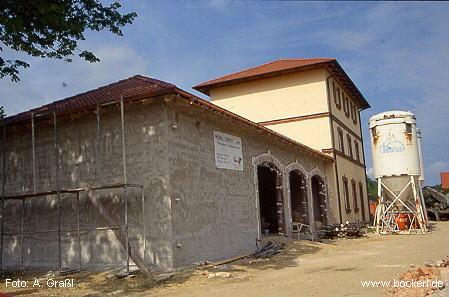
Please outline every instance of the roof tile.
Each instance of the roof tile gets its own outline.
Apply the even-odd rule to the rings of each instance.
[[[32,113],[56,112],[56,114],[63,114],[111,102],[119,101],[121,97],[125,98],[156,92],[167,90],[175,88],[175,85],[160,80],[138,75],[136,75],[126,79],[82,93],[35,108],[6,118],[6,123],[19,122],[31,118]]]
[[[282,59],[274,61],[254,67],[241,71],[233,73],[211,80],[205,82],[195,86],[194,89],[200,89],[223,83],[261,75],[275,72],[285,70],[298,68],[313,65],[320,64],[328,62],[335,61],[335,58],[313,58],[311,59]]]
[[[338,79],[353,95],[360,104],[361,108],[368,108],[370,105],[340,65],[335,58],[311,58],[309,59],[295,58],[283,59],[277,60],[241,71],[233,73],[196,85],[193,88],[207,95],[210,95],[210,90],[214,88],[246,82],[261,79],[288,74],[306,70],[307,69],[315,69],[323,67],[329,71],[334,78]]]

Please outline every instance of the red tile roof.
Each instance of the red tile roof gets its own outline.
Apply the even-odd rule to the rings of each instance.
[[[6,118],[5,121],[7,124],[26,120],[31,118],[31,113],[37,114],[49,112],[54,112],[59,115],[96,107],[96,105],[101,105],[112,102],[117,102],[121,99],[121,95],[125,99],[134,97],[150,93],[154,93],[167,92],[174,89],[176,86],[170,83],[155,79],[138,75],[135,76],[79,94],[41,106],[12,116]]]
[[[231,112],[181,89],[170,83],[143,76],[137,75],[132,77],[73,96],[21,113],[6,118],[5,121],[7,125],[22,123],[29,123],[32,113],[36,114],[54,111],[58,115],[63,115],[97,108],[95,106],[110,103],[119,102],[122,96],[124,101],[137,100],[149,98],[160,95],[169,94],[177,94],[181,98],[208,111],[224,116],[241,124],[256,129],[260,132],[273,137],[288,145],[291,145],[304,152],[308,153],[325,160],[332,161],[332,157],[319,151],[297,142],[285,136]]]
[[[207,95],[210,95],[210,90],[219,87],[257,80],[267,78],[294,73],[306,70],[321,68],[325,68],[332,74],[346,87],[347,87],[349,92],[353,94],[355,98],[358,98],[362,108],[367,108],[371,106],[369,104],[346,73],[338,63],[335,58],[312,58],[310,59],[282,59],[274,61],[254,67],[241,71],[230,74],[196,85],[193,88]]]
[[[222,84],[226,82],[236,82],[239,80],[246,78],[262,78],[259,76],[266,74],[270,74],[275,73],[279,71],[290,69],[301,68],[307,66],[325,63],[330,61],[334,61],[336,59],[322,58],[315,59],[283,59],[274,61],[254,67],[241,71],[222,76],[218,78],[204,82],[195,86],[194,85],[194,89],[200,90],[205,90],[210,89],[219,84]]]

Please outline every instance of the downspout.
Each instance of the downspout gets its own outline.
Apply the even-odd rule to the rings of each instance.
[[[369,220],[370,215],[369,200],[368,194],[367,179],[366,168],[365,149],[364,151],[363,131],[361,121],[361,117],[360,112],[364,110],[364,109],[359,110],[359,117],[360,133],[362,141],[361,142],[362,148],[363,160],[365,180],[365,189],[367,194],[365,198],[365,201],[368,205],[368,212],[365,212],[365,216],[368,216],[368,222]],[[366,221],[366,218],[363,218],[364,221]]]
[[[337,157],[335,151],[335,147],[334,130],[332,116],[332,109],[330,99],[330,95],[329,80],[332,76],[333,75],[329,75],[326,79],[327,98],[329,113],[330,113],[329,117],[329,121],[331,130],[331,139],[333,151],[334,163],[335,172],[335,176],[337,191],[338,204],[339,212],[339,219],[341,225],[343,223],[342,214],[341,204],[340,193],[339,179],[337,161]]]

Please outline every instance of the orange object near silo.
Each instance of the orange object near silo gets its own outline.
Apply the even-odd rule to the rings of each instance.
[[[449,189],[449,172],[444,172],[440,174],[441,178],[442,189]]]
[[[377,204],[379,204],[375,201],[369,201],[369,208],[370,214],[374,216],[376,212]]]
[[[409,218],[407,214],[398,214],[395,220],[396,224],[397,223],[399,231],[400,230],[406,230],[409,228],[410,224]]]

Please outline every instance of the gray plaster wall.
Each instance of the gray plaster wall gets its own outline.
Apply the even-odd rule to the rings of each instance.
[[[195,105],[189,105],[179,100],[169,104],[168,119],[170,123],[168,148],[171,191],[175,266],[181,266],[196,262],[209,261],[233,256],[246,252],[255,250],[258,233],[255,186],[254,181],[254,168],[252,164],[252,158],[268,152],[275,157],[285,166],[296,160],[309,171],[317,167],[325,174],[325,160],[301,152],[295,148],[256,130],[245,126],[216,113],[201,109]],[[243,171],[216,169],[213,132],[218,131],[241,137],[243,148]]]
[[[258,230],[254,173],[252,158],[269,152],[284,166],[296,161],[309,171],[318,169],[325,174],[332,169],[329,162],[300,150],[260,131],[210,111],[202,109],[174,96],[165,97],[125,104],[125,129],[127,181],[143,185],[145,197],[145,225],[142,220],[142,208],[139,190],[129,189],[128,201],[131,248],[143,256],[150,269],[167,270],[201,261],[225,258],[255,249]],[[98,151],[96,115],[93,111],[57,118],[60,188],[90,187],[123,182],[121,127],[119,105],[102,108],[100,126],[100,146]],[[5,206],[5,233],[16,234],[4,236],[3,267],[18,268],[21,264],[21,254],[24,250],[24,268],[58,268],[58,233],[25,234],[23,241],[20,234],[22,213],[25,231],[56,229],[58,220],[56,195],[27,199],[24,213],[21,201],[6,201]],[[7,136],[6,195],[33,192],[33,180],[31,138],[31,125],[8,127]],[[81,267],[88,269],[125,266],[125,252],[112,231],[82,231],[81,236]],[[56,190],[57,185],[53,124],[52,119],[37,121],[35,126],[36,146],[36,191]],[[217,169],[215,165],[213,131],[220,131],[242,138],[244,171]],[[77,268],[79,264],[79,251],[77,232],[62,232],[62,267]],[[101,201],[118,225],[124,221],[123,190],[101,190]],[[104,227],[108,225],[84,194],[80,194],[80,228]],[[61,229],[76,229],[78,211],[74,194],[62,194],[61,199]],[[143,225],[145,227],[146,251],[144,256]],[[284,199],[286,209],[288,196],[285,192]]]
[[[125,104],[125,119],[127,182],[144,185],[145,203],[145,224],[147,241],[145,259],[148,266],[157,269],[166,270],[173,267],[171,220],[166,147],[168,142],[167,137],[166,115],[163,100],[148,100],[135,103]],[[118,105],[102,108],[100,126],[100,148],[98,152],[97,129],[97,117],[93,111],[57,118],[57,136],[59,161],[60,189],[97,186],[123,182],[122,150],[120,109]],[[5,201],[4,232],[11,235],[4,235],[3,262],[4,267],[16,268],[21,266],[21,254],[23,249],[24,268],[54,268],[58,266],[58,246],[57,233],[24,234],[23,247],[20,233],[23,212],[25,232],[34,231],[57,230],[57,196],[46,196],[26,199],[24,213],[22,207],[22,201]],[[8,127],[6,149],[6,196],[33,192],[33,179],[31,123],[24,125]],[[123,266],[126,260],[125,251],[111,231],[82,231],[81,236],[81,255],[83,268],[98,268]],[[36,166],[36,192],[56,190],[56,162],[54,140],[53,119],[36,119],[35,128]],[[143,258],[143,235],[142,208],[139,190],[129,188],[128,195],[129,228],[131,248],[137,251]],[[124,219],[123,189],[100,190],[101,201],[118,225],[123,225]],[[62,232],[62,257],[63,267],[77,268],[79,261],[79,248],[76,232]],[[108,225],[83,193],[80,198],[80,228],[104,227]],[[75,194],[62,194],[61,199],[61,228],[64,230],[77,228],[77,211]]]

